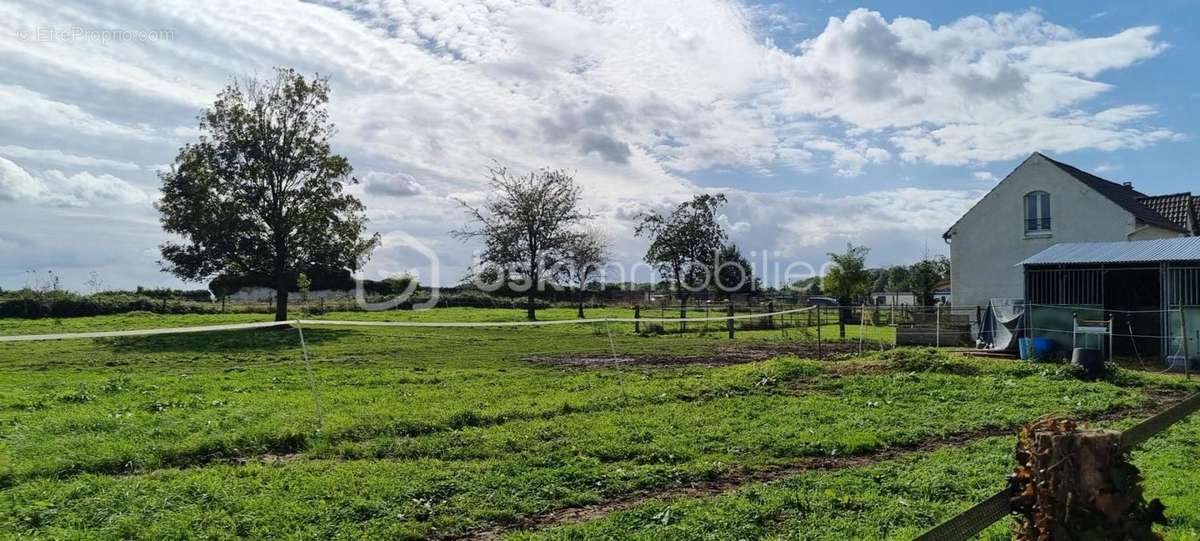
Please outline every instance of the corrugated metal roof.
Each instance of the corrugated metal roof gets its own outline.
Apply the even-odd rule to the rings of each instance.
[[[1016,265],[1099,263],[1123,263],[1177,261],[1200,261],[1200,237],[1182,237],[1177,238],[1136,241],[1065,243],[1056,244],[1022,261]]]

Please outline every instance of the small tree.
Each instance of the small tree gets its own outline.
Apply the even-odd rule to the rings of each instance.
[[[575,234],[569,242],[563,256],[563,274],[577,289],[577,314],[578,318],[584,318],[585,290],[589,281],[610,258],[610,243],[606,235],[601,229],[589,228]]]
[[[333,131],[326,107],[329,97],[328,79],[317,76],[309,80],[290,69],[277,69],[273,81],[252,79],[225,87],[212,107],[201,114],[199,141],[181,148],[170,171],[161,175],[163,197],[157,205],[164,230],[182,237],[183,242],[167,242],[161,246],[164,269],[186,280],[197,281],[220,274],[268,276],[275,287],[275,321],[286,320],[288,293],[299,271],[316,267],[358,269],[378,242],[378,235],[365,238],[364,206],[357,198],[344,192],[346,186],[357,183],[347,158],[331,153],[329,139]]]
[[[560,267],[559,262],[574,237],[573,228],[590,216],[580,209],[581,190],[572,175],[563,170],[540,169],[523,176],[513,176],[506,168],[497,165],[489,168],[489,186],[492,195],[479,209],[461,201],[475,223],[475,227],[452,231],[452,235],[460,239],[482,238],[485,244],[480,263],[503,268],[505,278],[514,274],[527,280],[527,318],[536,320],[536,299],[545,279]],[[483,268],[475,272],[492,272],[496,270]]]
[[[934,304],[934,295],[937,284],[948,278],[950,271],[950,261],[944,256],[939,256],[932,259],[926,258],[912,265],[908,274],[909,287],[917,297],[919,303],[924,306],[930,306]]]
[[[307,308],[310,290],[312,282],[306,273],[301,272],[297,277],[296,283],[303,305]]]
[[[741,293],[751,293],[759,287],[759,279],[753,275],[751,266],[735,244],[728,244],[720,249],[714,262],[715,276],[711,289],[712,291],[726,294]]]
[[[909,275],[910,269],[908,266],[896,265],[888,269],[887,287],[886,291],[897,292],[906,289],[910,289]]]
[[[727,201],[723,194],[712,195],[702,194],[696,196],[690,201],[679,204],[670,214],[665,216],[657,212],[643,213],[635,232],[636,236],[650,236],[651,243],[645,256],[646,262],[659,268],[660,272],[669,277],[680,302],[680,318],[686,318],[686,305],[690,292],[704,289],[712,278],[715,257],[726,241],[726,233],[717,221],[717,209]]]
[[[868,293],[868,289],[871,284],[871,276],[865,267],[866,255],[870,252],[868,247],[848,244],[846,252],[840,254],[828,253],[833,265],[823,278],[823,289],[838,300],[841,305],[839,312],[839,334],[841,338],[845,337],[845,317],[851,302]]]
[[[389,276],[381,281],[381,289],[384,294],[392,296],[401,295],[410,290],[415,291],[419,288],[419,284],[415,283],[417,278],[406,272],[401,274]]]

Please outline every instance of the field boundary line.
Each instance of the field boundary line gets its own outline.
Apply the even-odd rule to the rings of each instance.
[[[160,328],[152,329],[105,331],[74,333],[66,333],[18,335],[0,336],[0,342],[19,342],[98,338],[129,337],[192,333],[263,328],[289,326],[292,322],[288,321],[282,322],[271,321],[234,324],[224,324],[204,326]]]
[[[756,319],[809,311],[812,307],[772,312],[710,317],[686,318],[616,318],[612,317],[563,320],[491,322],[423,322],[413,321],[401,322],[358,320],[298,320],[305,325],[370,326],[391,327],[420,327],[433,328],[442,327],[457,328],[510,327],[557,325],[612,323],[682,323]]]
[[[0,336],[0,342],[19,342],[122,337],[132,337],[250,329],[302,325],[432,328],[489,328],[611,323],[682,323],[756,319],[810,311],[813,307],[729,316],[689,318],[592,318],[560,320],[488,322],[453,322],[393,321],[301,319],[278,322],[274,321],[202,326],[68,333],[37,334]]]

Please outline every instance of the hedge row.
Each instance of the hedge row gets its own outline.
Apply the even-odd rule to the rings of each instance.
[[[51,293],[0,300],[0,317],[6,318],[79,317],[124,313],[138,311],[173,314],[204,313],[218,312],[219,308],[208,303],[182,302],[169,302],[165,299],[157,299],[142,295],[127,295],[123,294],[105,295],[100,294],[87,296],[63,292]]]

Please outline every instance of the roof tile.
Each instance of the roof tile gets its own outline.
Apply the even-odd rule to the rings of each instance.
[[[1042,157],[1132,214],[1141,221],[1147,224],[1171,230],[1187,233],[1191,231],[1187,226],[1173,221],[1163,216],[1156,210],[1144,204],[1139,200],[1150,197],[1131,188],[1102,178],[1077,168],[1042,155]]]

